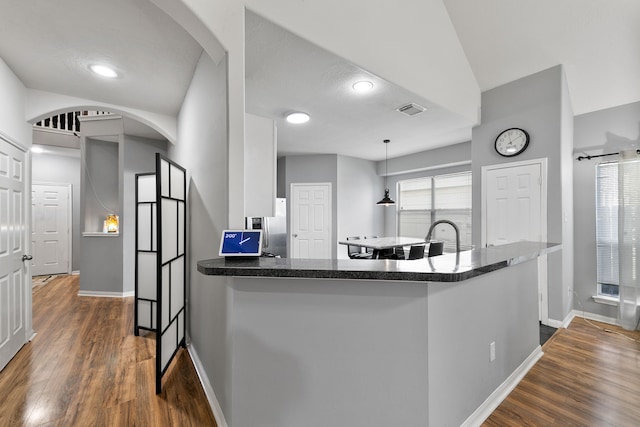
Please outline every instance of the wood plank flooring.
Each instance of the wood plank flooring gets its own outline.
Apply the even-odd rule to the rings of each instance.
[[[631,332],[606,324],[575,318],[567,329],[559,329],[543,347],[544,355],[508,397],[482,425],[487,427],[530,426],[596,426],[635,427],[640,426],[640,332]]]
[[[133,298],[122,299],[78,297],[79,276],[61,276],[33,292],[33,325],[37,334],[33,341],[24,346],[0,374],[0,426],[109,426],[217,426],[188,354],[185,350],[180,350],[165,377],[163,394],[155,395],[155,341],[152,334],[146,337],[133,336]]]

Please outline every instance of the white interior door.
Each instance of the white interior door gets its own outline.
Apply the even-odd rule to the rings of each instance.
[[[25,169],[25,152],[0,137],[0,369],[4,368],[11,359],[27,340],[27,318],[30,305],[30,279],[27,266],[23,261],[25,253],[26,236],[25,199],[26,178]]]
[[[32,191],[32,275],[65,274],[70,273],[70,232],[71,228],[70,221],[71,217],[70,210],[70,184],[32,184]]]
[[[486,246],[498,245],[520,241],[542,241],[542,235],[541,225],[542,219],[541,205],[542,173],[540,163],[527,165],[490,169],[486,170],[486,216],[485,214]]]
[[[523,241],[546,241],[546,160],[535,160],[530,162],[523,162],[483,167],[482,172],[483,194],[482,225],[482,246],[491,246]],[[538,285],[539,289],[539,319],[544,323],[548,323],[548,302],[546,257],[539,257],[538,267],[539,277]]]
[[[331,257],[331,183],[321,183],[319,184],[291,184],[291,191],[292,198],[291,209],[291,258],[327,259]]]

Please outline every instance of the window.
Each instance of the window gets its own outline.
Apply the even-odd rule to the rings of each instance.
[[[425,237],[431,224],[439,219],[447,219],[452,221],[459,227],[461,248],[471,248],[471,230],[472,176],[470,171],[456,174],[444,175],[401,181],[398,184],[398,235],[409,237]],[[455,247],[455,233],[452,227],[444,226],[442,232],[434,231],[432,239],[443,240],[447,250],[453,251]]]
[[[618,246],[618,162],[609,162],[596,165],[596,237],[597,259],[597,295],[618,297],[619,291]]]

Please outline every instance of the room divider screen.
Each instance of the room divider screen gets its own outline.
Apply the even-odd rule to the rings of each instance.
[[[136,214],[134,334],[138,336],[141,329],[156,332],[156,393],[162,393],[162,378],[180,346],[185,347],[186,313],[185,303],[186,287],[186,222],[186,170],[160,154],[156,152],[156,172],[136,174]]]
[[[157,230],[157,261],[156,265],[158,310],[156,310],[157,321],[156,346],[156,393],[162,393],[162,378],[180,346],[185,347],[185,333],[186,255],[185,251],[186,225],[186,172],[184,168],[158,153],[156,153],[156,170]]]
[[[156,275],[157,265],[157,225],[156,180],[155,173],[146,173],[144,174],[136,174],[135,179],[136,217],[135,272],[134,332],[137,337],[141,329],[156,332],[157,303],[157,279]]]

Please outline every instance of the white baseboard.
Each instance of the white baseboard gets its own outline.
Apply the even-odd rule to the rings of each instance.
[[[548,319],[546,323],[546,325],[554,328],[562,328],[564,323],[564,321],[561,321],[553,319]]]
[[[71,275],[80,275],[80,271],[79,270],[75,270],[71,272]]]
[[[212,386],[205,373],[204,367],[193,345],[189,344],[187,348],[194,365],[197,374],[203,388],[208,401],[213,413],[218,427],[228,427],[228,425],[225,418]]]
[[[134,296],[134,292],[125,292],[127,293],[115,292],[93,291],[80,290],[78,293],[78,296],[83,297],[95,297],[118,298],[123,298],[127,297]]]
[[[573,317],[582,317],[586,319],[592,320],[617,326],[621,326],[619,319],[582,311],[583,310],[572,310]]]
[[[546,325],[551,327],[558,328],[567,328],[575,316],[576,314],[575,310],[573,310],[566,316],[567,317],[563,320],[548,319]]]
[[[513,390],[524,377],[527,373],[543,355],[541,346],[538,346],[522,363],[484,402],[469,416],[461,426],[462,427],[480,426]]]

